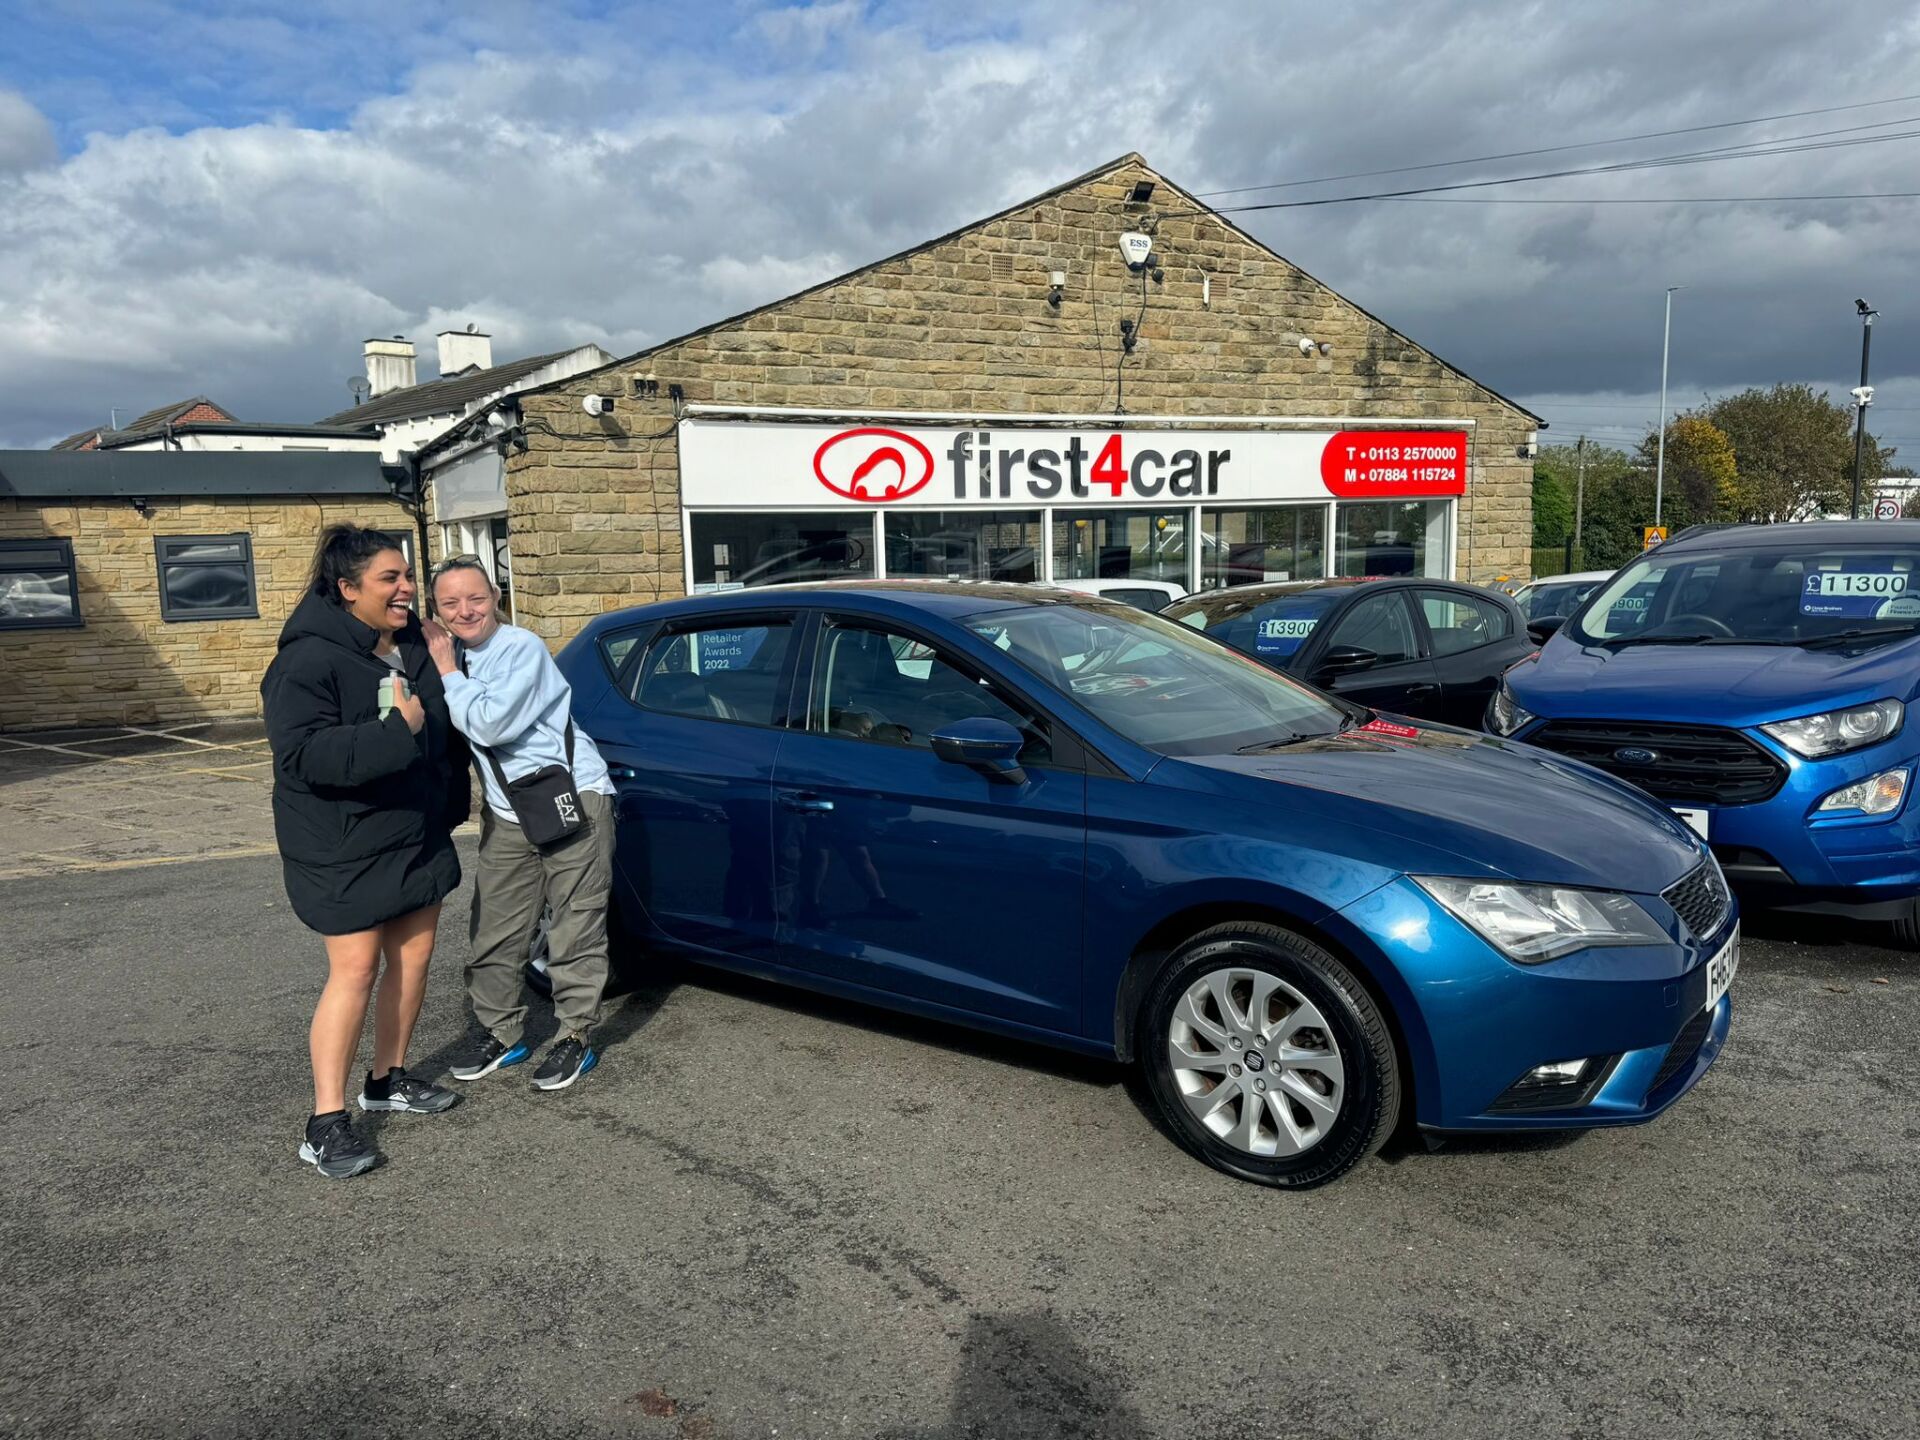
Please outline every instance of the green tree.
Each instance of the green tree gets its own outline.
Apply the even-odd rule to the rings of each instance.
[[[1753,388],[1711,403],[1705,414],[1731,441],[1738,468],[1738,499],[1730,518],[1745,521],[1801,520],[1825,513],[1846,513],[1852,490],[1854,410],[1807,385],[1781,383],[1765,389]],[[1893,451],[1881,448],[1869,435],[1862,472],[1871,480],[1892,469]]]
[[[1676,500],[1683,501],[1686,512],[1698,520],[1731,520],[1738,514],[1740,501],[1736,456],[1729,437],[1700,412],[1682,413],[1668,424],[1664,460],[1663,520],[1667,509]],[[1651,432],[1641,443],[1638,454],[1639,467],[1652,472],[1660,466],[1659,436]]]
[[[1563,546],[1571,534],[1573,523],[1573,499],[1568,487],[1536,463],[1532,491],[1533,519],[1533,544],[1537,547]]]
[[[1635,472],[1632,457],[1622,450],[1590,444],[1584,448],[1584,503],[1580,502],[1582,449],[1574,444],[1542,446],[1535,464],[1536,496],[1540,488],[1538,477],[1544,475],[1573,500],[1582,520],[1582,546],[1587,568],[1610,568],[1640,549],[1640,526],[1652,523],[1652,485],[1650,476],[1644,488],[1644,514],[1638,493],[1622,490]]]

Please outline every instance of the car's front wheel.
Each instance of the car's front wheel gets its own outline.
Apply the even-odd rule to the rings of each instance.
[[[1382,1147],[1398,1118],[1401,1084],[1392,1037],[1374,998],[1340,959],[1297,934],[1272,925],[1250,922],[1218,925],[1190,939],[1167,960],[1141,1008],[1135,1040],[1150,1091],[1173,1134],[1197,1157],[1237,1178],[1284,1188],[1307,1188],[1331,1182]]]

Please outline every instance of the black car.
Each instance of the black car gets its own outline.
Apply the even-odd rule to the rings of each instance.
[[[1164,610],[1165,617],[1193,626],[1274,667],[1364,706],[1477,729],[1505,670],[1534,651],[1523,616],[1510,597],[1489,590],[1436,579],[1347,579],[1243,586],[1191,595]]]

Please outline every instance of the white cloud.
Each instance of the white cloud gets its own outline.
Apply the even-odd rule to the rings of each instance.
[[[1847,74],[1846,99],[1912,91],[1915,24],[1898,20],[1867,53],[1816,14],[1770,4],[1691,10],[1645,0],[1595,10],[1435,2],[1384,10],[1363,29],[1341,8],[1290,11],[1285,27],[1250,22],[1245,5],[1200,0],[1143,24],[1138,11],[1073,0],[1020,8],[903,0],[887,7],[793,7],[754,19],[722,4],[706,37],[634,19],[521,21],[495,6],[420,43],[405,80],[325,130],[284,123],[95,134],[62,159],[34,107],[0,96],[0,444],[42,444],[99,416],[204,390],[247,417],[309,420],[339,408],[366,335],[408,333],[429,358],[435,330],[476,322],[501,358],[595,340],[621,353],[684,331],[967,223],[1132,148],[1195,190],[1359,171],[1835,104],[1826,76]],[[1291,259],[1500,390],[1641,393],[1657,382],[1662,287],[1690,283],[1675,319],[1675,393],[1823,373],[1843,392],[1858,354],[1851,297],[1865,293],[1889,313],[1876,339],[1876,377],[1920,376],[1920,355],[1898,297],[1920,290],[1915,201],[1811,207],[1556,207],[1390,204],[1282,210],[1234,217]],[[1915,141],[1698,167],[1565,179],[1485,195],[1641,196],[1909,189]],[[1920,104],[1554,156],[1232,197],[1257,202],[1646,154],[1920,114]],[[270,34],[272,73],[294,75],[300,34]]]
[[[36,168],[53,160],[58,153],[52,128],[44,116],[25,97],[14,91],[0,89],[0,175]]]

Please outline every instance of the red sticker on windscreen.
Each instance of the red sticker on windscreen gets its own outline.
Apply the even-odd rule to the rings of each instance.
[[[1417,738],[1421,733],[1418,729],[1393,723],[1380,719],[1376,719],[1357,728],[1359,732],[1376,734],[1408,739]]]

